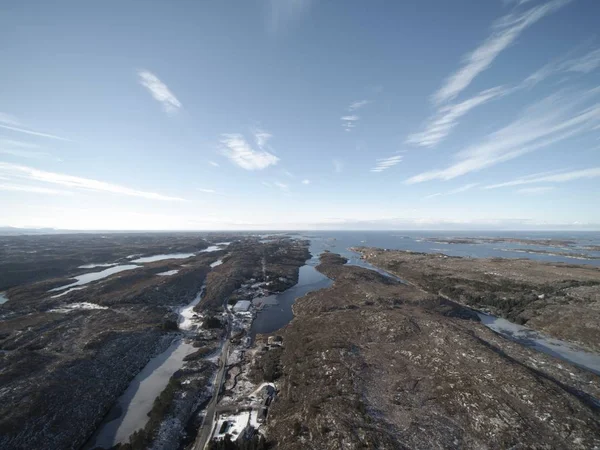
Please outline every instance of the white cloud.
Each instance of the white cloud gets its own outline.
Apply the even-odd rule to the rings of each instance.
[[[240,134],[224,134],[220,142],[225,146],[222,150],[222,154],[228,158],[232,163],[246,170],[261,170],[278,163],[279,158],[269,152],[262,150],[254,150]]]
[[[533,195],[537,195],[546,193],[551,191],[555,189],[554,187],[550,186],[546,186],[542,187],[535,187],[518,189],[516,192],[520,194]]]
[[[479,74],[487,69],[498,55],[515,41],[523,31],[547,15],[568,4],[571,0],[553,0],[518,13],[514,12],[500,18],[493,24],[492,33],[484,42],[473,51],[465,56],[463,66],[448,78],[443,85],[432,97],[433,101],[438,104],[451,100],[466,88]]]
[[[17,126],[15,127],[21,126],[21,124],[19,120],[14,116],[7,113],[0,112],[0,123],[11,126]]]
[[[334,167],[334,171],[337,173],[341,173],[343,170],[344,165],[342,161],[340,160],[334,159],[332,162]]]
[[[2,128],[26,134],[40,137],[44,137],[57,140],[66,141],[70,142],[72,140],[65,138],[56,135],[45,133],[40,132],[24,128],[18,127],[2,124],[0,124],[0,128]]]
[[[355,115],[345,115],[347,116],[343,116],[339,119],[342,121],[342,126],[346,131],[350,131],[351,129],[356,127],[356,123],[359,119],[359,116]]]
[[[185,201],[182,198],[172,197],[151,192],[141,191],[118,185],[91,179],[68,175],[40,170],[25,166],[8,163],[0,162],[0,173],[13,178],[30,180],[31,181],[55,184],[68,187],[90,191],[117,194],[144,198],[153,200],[176,201]]]
[[[32,193],[50,195],[72,195],[73,193],[69,191],[50,189],[36,186],[20,185],[12,184],[0,183],[0,190],[9,191],[27,192]]]
[[[274,185],[284,191],[288,191],[289,190],[289,186],[287,184],[279,182],[278,183],[277,181],[273,183]]]
[[[506,182],[485,186],[485,189],[492,189],[513,186],[540,183],[547,183],[556,182],[556,183],[573,181],[574,180],[596,178],[600,177],[600,167],[599,167],[585,169],[572,171],[550,172],[546,172],[534,174],[518,178],[514,180]]]
[[[212,166],[216,167],[220,167],[220,166],[217,162],[211,161],[209,161],[209,164]]]
[[[154,99],[161,103],[165,112],[169,113],[169,114],[177,112],[182,106],[180,102],[170,90],[157,76],[150,72],[145,70],[142,70],[138,72],[140,84],[149,90]]]
[[[264,150],[267,145],[268,141],[273,137],[272,134],[262,130],[257,130],[254,132],[255,142],[259,149]]]
[[[459,119],[466,114],[472,109],[498,97],[505,95],[508,91],[506,88],[499,86],[481,92],[475,96],[468,99],[460,103],[446,105],[439,108],[435,115],[429,119],[425,126],[425,130],[421,132],[410,135],[407,140],[407,143],[415,144],[420,146],[429,147],[434,146],[444,139],[457,124]]]
[[[216,191],[212,189],[198,188],[197,189],[197,190],[204,193],[215,194],[216,192]]]
[[[350,104],[348,108],[349,111],[351,112],[357,110],[370,103],[370,101],[368,100],[363,100],[359,101],[356,101]]]
[[[528,77],[522,84],[523,87],[530,87],[540,82],[553,75],[560,73],[567,73],[572,72],[586,74],[596,70],[600,65],[600,49],[591,51],[582,56],[572,58],[570,57],[562,57],[549,63]]]
[[[369,170],[372,172],[381,172],[388,169],[401,162],[404,157],[400,155],[396,155],[391,157],[378,159],[376,161],[376,166]]]
[[[435,197],[442,196],[452,195],[464,192],[472,189],[477,186],[478,186],[478,183],[470,183],[451,190],[446,192],[440,192],[429,195],[425,197],[426,199]]]
[[[301,182],[302,184],[307,185],[311,183],[312,182],[308,179],[303,179]]]
[[[577,58],[563,57],[546,65],[519,83],[512,86],[498,86],[483,91],[470,98],[459,103],[448,104],[439,106],[435,114],[426,122],[424,131],[410,135],[405,142],[425,147],[432,147],[440,143],[452,130],[458,123],[459,119],[473,109],[488,102],[532,87],[551,76],[573,72],[582,73],[588,73],[600,67],[600,48]]]
[[[561,92],[548,97],[528,108],[513,122],[489,135],[478,144],[469,147],[457,153],[455,157],[458,161],[445,169],[428,171],[409,178],[406,182],[410,184],[436,179],[449,180],[471,172],[478,171],[518,157],[522,155],[548,146],[574,136],[591,130],[600,123],[600,104],[596,103],[591,106],[584,106],[587,102],[600,93],[600,87],[586,91],[575,93]]]
[[[8,139],[0,139],[0,153],[9,155],[14,156],[26,158],[45,158],[50,156],[50,154],[36,150],[40,148],[40,146],[36,144]]]
[[[312,0],[268,0],[269,4],[269,31],[274,33],[285,27],[290,23],[302,17],[309,10]]]

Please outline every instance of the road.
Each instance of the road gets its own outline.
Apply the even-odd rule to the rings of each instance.
[[[231,335],[231,318],[228,314],[228,320],[226,337],[219,360],[219,368],[215,380],[213,396],[207,406],[205,415],[193,446],[191,450],[204,450],[211,437],[213,429],[219,395],[223,381],[227,366],[227,362],[229,354],[230,339]]]

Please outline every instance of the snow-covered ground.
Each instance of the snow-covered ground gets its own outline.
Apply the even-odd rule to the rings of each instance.
[[[58,308],[52,309],[51,308],[50,312],[66,313],[76,310],[105,310],[109,308],[97,304],[86,302],[82,302],[80,303],[74,303],[62,306]]]
[[[229,414],[220,416],[214,430],[213,439],[223,439],[228,433],[234,441],[246,430],[250,422],[250,411],[245,411],[238,414]],[[225,422],[228,424],[224,426]]]
[[[194,307],[200,302],[205,286],[203,285],[201,289],[192,301],[187,306],[183,307],[178,310],[179,317],[178,324],[180,329],[185,331],[189,331],[199,327],[201,324],[201,320],[200,322],[201,315],[194,311]]]
[[[210,267],[213,268],[214,268],[221,265],[222,263],[223,265],[223,260],[221,259],[218,260],[210,264]]]
[[[83,269],[87,269],[99,267],[110,267],[116,265],[116,263],[97,263],[95,264],[91,263],[93,264],[88,264],[80,266],[77,268]]]
[[[6,303],[4,302],[8,301],[8,299],[3,292],[0,292],[0,304]]]
[[[81,286],[79,287],[75,287],[68,289],[65,291],[59,294],[50,297],[52,298],[56,298],[64,296],[73,291],[85,289],[87,287],[85,286]]]
[[[158,273],[155,275],[162,276],[171,276],[177,274],[179,271],[179,269],[173,269],[175,270],[171,270],[163,272]]]
[[[144,257],[132,260],[133,263],[146,263],[159,261],[169,259],[183,259],[195,256],[195,253],[174,253],[172,254],[162,254]]]

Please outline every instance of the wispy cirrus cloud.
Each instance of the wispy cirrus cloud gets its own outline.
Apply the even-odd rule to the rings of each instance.
[[[448,191],[446,192],[440,192],[429,195],[425,197],[423,197],[427,199],[442,196],[452,195],[464,192],[470,190],[479,185],[479,183],[470,183]]]
[[[148,90],[154,99],[161,103],[165,112],[172,114],[177,112],[182,107],[181,103],[166,85],[156,75],[149,71],[145,70],[140,70],[138,73],[140,84]]]
[[[405,142],[425,147],[433,147],[442,141],[458,123],[459,119],[473,109],[489,102],[534,86],[552,76],[571,73],[578,73],[587,74],[600,67],[600,49],[596,49],[578,57],[564,56],[546,65],[516,85],[508,86],[497,86],[483,91],[470,98],[459,103],[452,103],[440,106],[436,112],[426,123],[423,131],[409,135]]]
[[[21,124],[19,120],[14,116],[10,114],[2,112],[0,112],[0,123],[11,126],[15,126],[16,127],[21,126]]]
[[[307,185],[311,183],[312,182],[308,179],[304,179],[300,182],[304,185]]]
[[[544,194],[551,191],[555,190],[555,187],[551,186],[545,186],[541,187],[535,187],[518,189],[516,192],[520,194],[531,195],[537,195]]]
[[[407,143],[414,144],[425,147],[433,147],[446,137],[457,124],[459,119],[471,110],[496,98],[506,95],[509,91],[509,89],[499,86],[481,92],[475,96],[459,103],[450,104],[440,107],[436,113],[426,123],[424,131],[412,134],[406,140]]]
[[[464,57],[463,66],[449,77],[438,91],[431,97],[435,104],[440,104],[453,99],[468,86],[479,74],[487,69],[499,54],[513,43],[523,31],[534,24],[547,15],[561,8],[573,0],[552,0],[520,12],[513,12],[502,17],[495,22],[492,27],[492,34],[473,51]]]
[[[354,128],[356,127],[356,122],[361,118],[357,115],[345,115],[347,116],[343,116],[339,119],[342,121],[342,126],[345,130],[346,131],[350,131]]]
[[[152,192],[142,191],[115,184],[105,182],[92,179],[58,173],[41,170],[26,166],[2,162],[0,162],[0,174],[12,179],[33,181],[39,183],[45,183],[58,185],[70,188],[88,191],[116,194],[128,196],[144,198],[152,200],[173,201],[186,201],[181,198],[168,196]]]
[[[340,173],[343,171],[344,165],[342,161],[337,159],[333,159],[332,162],[334,169],[335,173]]]
[[[273,33],[277,32],[293,21],[297,20],[307,13],[312,3],[312,0],[268,0],[269,10],[269,31]]]
[[[267,145],[269,140],[274,136],[270,133],[263,130],[258,129],[254,131],[255,142],[259,149],[263,150],[268,149]]]
[[[583,133],[591,131],[600,124],[600,103],[590,104],[590,101],[600,94],[600,87],[580,92],[571,92],[563,91],[549,96],[526,109],[518,118],[508,125],[490,134],[479,143],[466,148],[455,155],[457,162],[444,169],[427,171],[409,178],[405,183],[412,184],[436,179],[448,180],[504,162]]]
[[[361,101],[356,101],[351,103],[348,108],[348,109],[350,112],[355,111],[365,106],[371,102],[368,100],[359,100]]]
[[[369,171],[378,173],[388,169],[394,166],[402,161],[403,157],[402,155],[396,155],[391,157],[385,158],[381,158],[376,160],[376,165]]]
[[[520,177],[510,181],[485,186],[484,189],[492,189],[515,186],[539,183],[560,183],[583,179],[600,178],[600,167],[590,168],[571,171],[548,172],[538,173],[522,177]]]
[[[6,183],[0,183],[0,190],[6,191],[21,192],[25,192],[38,194],[51,195],[73,195],[73,192],[53,189],[36,186],[23,185]]]
[[[8,139],[0,139],[0,154],[5,154],[18,157],[27,158],[46,158],[51,156],[50,153],[39,151],[40,146],[36,144]]]
[[[358,101],[353,101],[347,108],[347,112],[350,113],[345,115],[340,118],[342,122],[342,126],[344,130],[348,132],[355,128],[360,117],[354,113],[371,102],[368,100],[362,100]]]
[[[38,137],[44,137],[46,138],[70,142],[72,141],[69,139],[52,134],[36,131],[22,125],[20,121],[16,117],[9,114],[0,112],[0,128],[16,132]]]
[[[600,49],[595,49],[581,56],[576,57],[566,56],[561,57],[547,64],[524,80],[521,87],[530,87],[542,81],[555,74],[568,73],[575,73],[586,74],[592,72],[600,67]]]
[[[532,86],[553,74],[572,71],[593,71],[600,63],[600,54],[592,52],[582,57],[569,60],[562,59],[546,66],[539,70],[517,85],[509,86],[497,86],[482,91],[468,99],[457,103],[448,103],[468,86],[477,75],[491,65],[496,56],[513,42],[523,30],[548,14],[567,4],[573,0],[553,0],[520,13],[514,12],[503,17],[495,22],[492,35],[474,51],[466,57],[464,66],[458,71],[446,80],[445,84],[431,97],[437,110],[425,123],[423,131],[409,135],[405,142],[424,147],[433,147],[442,141],[458,123],[460,118],[473,109],[494,100]]]
[[[273,183],[273,185],[284,191],[289,191],[289,186],[288,184],[276,181],[276,182]]]
[[[220,167],[220,166],[217,162],[213,161],[209,161],[208,163],[212,166],[215,167]]]
[[[237,166],[246,170],[262,170],[270,166],[275,165],[279,162],[279,158],[266,150],[254,150],[251,146],[244,138],[241,134],[223,134],[220,142],[223,146],[221,153]]]

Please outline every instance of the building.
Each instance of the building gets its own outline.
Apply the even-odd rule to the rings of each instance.
[[[251,303],[251,301],[247,300],[240,300],[234,305],[233,310],[235,312],[246,312],[250,309]]]

